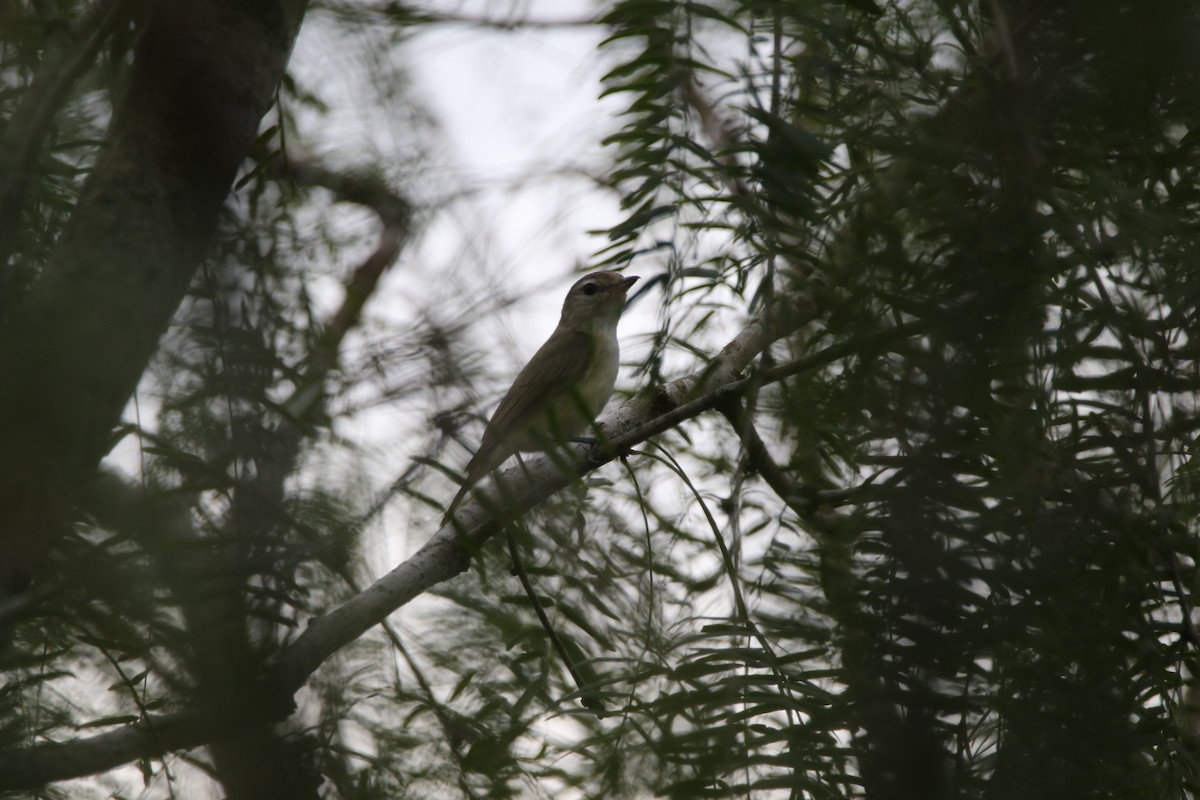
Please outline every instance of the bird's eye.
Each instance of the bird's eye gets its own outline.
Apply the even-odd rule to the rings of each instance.
[[[582,287],[582,291],[585,295],[590,296],[594,295],[598,292],[599,288],[596,284],[589,282]]]

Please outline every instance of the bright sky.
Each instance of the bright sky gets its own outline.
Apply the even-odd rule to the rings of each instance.
[[[307,22],[292,58],[293,73],[332,106],[327,113],[300,123],[318,126],[325,143],[316,156],[332,164],[361,164],[366,156],[417,171],[411,180],[397,180],[400,190],[439,210],[425,222],[423,235],[400,259],[367,310],[372,317],[401,325],[421,312],[449,322],[462,314],[464,302],[497,293],[516,302],[471,320],[470,338],[488,345],[488,371],[496,380],[473,388],[480,398],[480,411],[489,414],[514,375],[555,327],[565,291],[606,240],[587,232],[608,227],[621,219],[617,196],[587,176],[606,174],[606,156],[599,142],[619,125],[620,99],[599,99],[605,67],[596,49],[605,31],[588,25],[538,25],[509,30],[466,24],[438,23],[389,48],[391,63],[371,66],[366,48],[336,37],[332,26]],[[382,408],[363,417],[356,438],[381,444],[367,473],[379,479],[381,491],[418,451],[429,431],[429,409]],[[593,14],[590,2],[541,0],[496,9],[496,3],[426,3],[421,9],[476,19],[586,20]],[[436,527],[436,517],[409,519],[407,506],[382,520],[386,541],[370,551],[375,574],[384,572],[425,541]],[[624,317],[620,330],[624,361],[636,361],[648,351],[644,334],[656,329],[656,308],[644,301]],[[414,161],[411,142],[423,132],[406,136],[404,102],[413,97],[434,119],[434,144]],[[379,101],[380,88],[363,84],[397,67],[409,82],[391,103]],[[375,220],[347,209],[346,223],[369,246],[377,232]],[[330,309],[341,300],[341,288],[331,279],[325,283]],[[633,388],[633,377],[627,368],[618,379],[618,388]],[[466,452],[448,452],[447,462],[465,461]],[[412,451],[397,453],[396,442],[412,442]],[[653,263],[631,271],[648,275]]]

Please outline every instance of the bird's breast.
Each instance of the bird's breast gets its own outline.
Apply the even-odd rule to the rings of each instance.
[[[591,418],[583,422],[585,426],[596,417],[608,402],[614,387],[619,367],[619,354],[617,341],[615,336],[596,335],[594,339],[595,350],[590,368],[575,389],[590,413]]]
[[[547,442],[584,434],[610,399],[619,368],[619,349],[615,333],[611,335],[596,334],[593,338],[593,349],[587,371],[571,386],[565,387],[550,400],[544,412],[537,417],[516,442],[517,449],[528,452],[544,450]]]

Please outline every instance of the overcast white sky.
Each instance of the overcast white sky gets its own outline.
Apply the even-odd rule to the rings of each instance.
[[[516,299],[510,306],[472,320],[471,339],[489,344],[488,371],[496,380],[473,388],[481,398],[480,412],[489,413],[514,375],[555,327],[564,293],[606,240],[587,231],[606,228],[621,219],[617,196],[580,173],[605,175],[610,158],[599,143],[618,126],[623,99],[599,99],[605,67],[596,49],[605,31],[588,25],[540,25],[504,30],[469,24],[436,24],[382,50],[392,62],[371,64],[379,55],[336,36],[332,27],[315,18],[307,21],[292,58],[292,72],[331,106],[328,113],[310,120],[323,134],[318,157],[332,164],[356,164],[377,158],[416,172],[410,182],[401,178],[401,190],[438,209],[413,247],[403,254],[367,310],[372,317],[401,324],[420,311],[448,321],[460,316],[465,299],[494,292]],[[357,438],[380,445],[362,455],[378,462],[364,467],[385,488],[426,440],[430,409],[383,408],[363,417]],[[423,10],[487,19],[585,20],[594,14],[591,2],[542,0],[524,3],[425,3]],[[384,541],[368,549],[376,575],[387,570],[426,540],[436,527],[436,518],[410,519],[407,507],[383,518]],[[620,327],[623,360],[636,362],[648,350],[645,334],[657,328],[655,303],[643,302],[628,312]],[[404,105],[410,97],[428,112],[436,129],[431,148],[414,159]],[[390,103],[370,81],[397,67],[410,82]],[[347,209],[346,221],[369,247],[377,231],[373,218]],[[340,286],[329,280],[328,305],[340,303]],[[630,369],[618,377],[618,388],[634,388]],[[654,263],[630,269],[633,274],[653,274]],[[447,461],[465,461],[466,453],[450,451]],[[396,443],[413,443],[410,452],[397,452]]]
[[[605,64],[596,49],[605,31],[593,26],[537,26],[504,31],[472,25],[437,24],[389,47],[363,48],[361,40],[338,36],[328,20],[313,12],[306,21],[290,64],[297,81],[330,105],[327,114],[301,114],[300,127],[313,126],[302,138],[314,142],[314,156],[332,167],[381,167],[386,174],[411,171],[397,180],[397,188],[438,211],[426,220],[422,235],[400,258],[366,312],[377,323],[403,323],[419,311],[450,321],[462,313],[463,298],[495,291],[517,300],[500,311],[472,320],[471,338],[489,344],[490,384],[476,387],[483,413],[489,413],[511,379],[553,329],[566,290],[607,240],[587,232],[608,227],[622,219],[617,196],[580,173],[604,175],[611,160],[599,143],[618,127],[623,98],[600,99]],[[364,444],[344,470],[370,479],[374,492],[382,491],[407,465],[429,435],[429,409],[397,406],[366,413],[349,433]],[[374,578],[391,569],[432,535],[439,515],[412,516],[412,506],[402,503],[381,519],[362,545]],[[592,3],[575,0],[532,0],[517,3],[439,2],[422,4],[425,10],[495,19],[580,20],[593,15]],[[649,349],[645,335],[657,329],[659,297],[655,292],[626,314],[620,328],[623,361],[637,363]],[[360,252],[345,254],[344,271],[373,246],[378,225],[369,212],[337,205],[329,212],[361,245]],[[326,264],[314,271],[313,288],[332,311],[341,301],[340,276]],[[437,132],[431,146],[426,132],[406,131],[407,100],[414,97],[429,114]],[[410,81],[389,100],[374,81],[396,67]],[[137,443],[130,437],[112,459],[136,473]],[[628,271],[648,278],[662,266],[649,258]],[[622,369],[617,389],[634,389],[632,370]],[[413,158],[412,140],[426,141],[427,152]],[[132,768],[122,771],[130,787],[139,780]],[[146,398],[140,413],[153,414],[152,399]],[[467,454],[451,452],[446,460],[464,462]],[[399,612],[420,615],[419,602]],[[448,501],[454,488],[446,481],[444,499]],[[322,470],[339,470],[337,463],[325,463]]]
[[[398,190],[435,212],[424,220],[421,235],[401,256],[367,309],[369,335],[378,336],[390,322],[402,328],[420,312],[448,322],[462,316],[464,302],[497,293],[515,302],[472,318],[469,337],[487,348],[484,385],[474,387],[482,414],[490,412],[516,373],[555,327],[564,293],[607,240],[588,231],[608,228],[623,218],[617,195],[587,176],[606,176],[612,159],[600,142],[619,127],[624,98],[600,99],[606,57],[596,49],[606,32],[592,25],[540,25],[507,30],[464,24],[436,24],[395,43],[381,30],[339,35],[328,19],[313,11],[306,20],[289,66],[299,85],[319,96],[329,109],[321,115],[301,109],[296,141],[311,142],[313,156],[332,168],[377,168],[394,177]],[[355,424],[337,432],[361,443],[359,450],[333,448],[334,455],[318,454],[319,470],[306,479],[320,482],[336,471],[363,479],[372,494],[385,490],[431,437],[430,408],[397,403],[361,414]],[[369,580],[389,571],[430,537],[440,514],[397,501],[361,542]],[[379,224],[368,211],[336,204],[325,213],[358,246],[340,254],[343,264],[314,261],[310,288],[331,312],[342,300],[341,279],[374,246]],[[522,3],[430,2],[423,9],[475,18],[579,21],[593,16],[592,3],[576,0],[531,0]],[[649,349],[647,335],[658,329],[661,297],[655,291],[626,313],[619,328],[624,363],[640,363]],[[137,792],[142,776],[133,766],[110,773],[98,782],[86,778],[68,785],[85,796],[109,783]],[[135,475],[141,462],[137,438],[127,436],[107,462]],[[154,392],[145,392],[127,409],[126,418],[151,423],[157,411]],[[660,254],[635,263],[627,272],[649,277],[663,268]],[[410,127],[413,99],[429,114],[433,128]],[[379,80],[394,71],[408,80],[391,97]],[[626,366],[618,378],[618,391],[636,388],[633,370]],[[398,612],[401,617],[420,619],[422,599]],[[445,461],[461,466],[468,454],[450,450]],[[679,357],[685,372],[695,368],[691,354]],[[78,683],[81,703],[96,687]],[[743,322],[732,313],[724,326],[735,330]],[[444,481],[444,501],[453,496],[454,486]],[[426,150],[414,155],[415,140]]]

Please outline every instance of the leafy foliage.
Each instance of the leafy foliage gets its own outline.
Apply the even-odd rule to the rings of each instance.
[[[637,267],[663,299],[651,349],[637,374],[647,388],[705,363],[747,315],[763,314],[773,339],[736,399],[663,435],[587,486],[554,499],[509,533],[554,628],[588,686],[577,687],[549,643],[499,541],[478,551],[469,571],[321,668],[270,752],[329,797],[1191,797],[1196,783],[1195,657],[1197,352],[1196,77],[1191,51],[1200,20],[1189,5],[1061,2],[701,2],[625,0],[600,9],[605,96],[625,104],[606,140],[624,218],[608,228],[596,264]],[[292,83],[227,209],[220,238],[139,393],[147,420],[125,429],[143,462],[132,515],[120,494],[90,499],[47,569],[33,613],[15,612],[2,693],[5,744],[75,737],[74,725],[104,728],[158,712],[217,702],[231,714],[263,704],[254,682],[309,618],[360,591],[370,556],[362,538],[384,508],[418,521],[446,488],[432,465],[456,431],[446,412],[420,458],[388,488],[341,464],[366,450],[349,432],[383,402],[455,413],[473,347],[432,314],[386,330],[356,319],[349,348],[314,294],[314,276],[350,287],[355,242],[326,214],[331,196],[370,207],[416,175],[296,181],[281,166],[306,144],[305,115],[326,113],[321,98]],[[27,276],[2,284],[18,293],[77,201],[75,185],[39,171],[14,249]],[[322,19],[364,36],[448,21],[399,9],[328,4]],[[18,103],[42,45],[36,26],[4,38],[4,103]],[[87,129],[109,97],[78,94],[56,117]],[[86,702],[63,687],[102,674],[113,696]],[[230,754],[214,746],[210,769],[228,785]],[[809,303],[817,320],[793,330],[788,313]],[[314,374],[322,399],[294,413]],[[341,374],[327,374],[330,344],[341,349]],[[580,707],[586,697],[603,699],[602,714]]]

